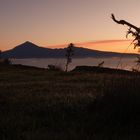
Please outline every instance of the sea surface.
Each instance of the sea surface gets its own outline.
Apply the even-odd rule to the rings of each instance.
[[[75,68],[77,66],[85,65],[86,66],[98,66],[98,64],[104,61],[103,67],[116,68],[130,70],[132,70],[132,68],[135,68],[137,64],[136,62],[137,58],[118,58],[115,57],[111,58],[78,58],[72,59],[72,61],[69,65],[69,70],[71,70]],[[58,59],[46,58],[44,59],[40,58],[42,59],[35,58],[32,58],[28,59],[12,59],[12,64],[20,64],[25,65],[38,67],[43,68],[47,68],[49,64],[54,65],[55,65],[62,68],[63,69],[65,68],[66,60],[67,59]]]

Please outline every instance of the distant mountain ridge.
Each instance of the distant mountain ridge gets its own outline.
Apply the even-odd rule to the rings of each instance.
[[[27,41],[23,43],[10,50],[9,50],[2,52],[2,57],[7,58],[63,58],[65,57],[66,49],[67,48],[54,49],[41,47],[31,42]],[[112,52],[108,52],[95,50],[79,47],[75,47],[73,48],[74,52],[74,58],[80,58],[95,57],[93,58],[102,57],[119,57],[123,55],[121,54],[123,53]],[[126,57],[135,57],[138,55],[134,54],[130,54],[126,53],[128,54],[123,54]]]

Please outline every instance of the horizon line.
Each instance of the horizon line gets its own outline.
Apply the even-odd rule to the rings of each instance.
[[[128,42],[132,41],[132,39],[109,39],[111,40],[107,39],[109,40],[95,40],[91,41],[77,42],[72,42],[63,44],[53,45],[44,46],[38,45],[35,43],[31,41],[24,41],[24,42],[13,47],[7,50],[3,50],[3,51],[7,51],[12,49],[18,46],[19,45],[24,44],[22,43],[28,42],[32,43],[40,47],[54,49],[65,48],[71,43],[72,43],[77,47],[82,47],[93,50],[105,51],[109,51],[108,50],[94,49],[90,47],[88,47],[88,45],[105,44],[115,43]],[[112,52],[114,52],[113,50]]]
[[[94,44],[92,43],[96,44],[109,43],[122,42],[129,42],[133,40],[131,39],[109,39],[111,40],[107,39],[109,40],[94,40],[90,41],[78,42],[71,42],[66,44],[67,43],[63,44],[51,45],[46,46],[49,47],[62,46],[66,45],[65,46],[71,43],[78,45],[82,45],[86,43],[87,44]],[[43,47],[43,46],[42,45],[42,47]]]

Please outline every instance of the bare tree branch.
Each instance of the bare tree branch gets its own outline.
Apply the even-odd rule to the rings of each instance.
[[[125,25],[129,26],[129,27],[134,29],[138,32],[140,32],[140,28],[139,28],[132,24],[124,20],[116,20],[115,16],[113,15],[115,14],[111,14],[111,19],[112,17],[113,21],[119,24]]]

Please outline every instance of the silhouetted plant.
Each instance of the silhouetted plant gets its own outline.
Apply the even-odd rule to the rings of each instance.
[[[103,67],[104,63],[104,61],[103,61],[99,63],[98,66],[99,67]]]
[[[74,55],[73,51],[74,53],[73,47],[74,49],[74,44],[70,43],[67,48],[66,51],[66,67],[65,71],[67,72],[68,71],[68,67],[69,65],[72,61],[72,56]]]
[[[138,56],[136,61],[135,62],[136,64],[134,68],[132,68],[132,71],[135,72],[140,72],[140,56]]]
[[[114,22],[116,22],[118,24],[127,25],[129,28],[127,32],[126,37],[127,38],[130,33],[134,38],[130,45],[127,47],[131,46],[132,43],[134,45],[134,49],[138,48],[138,52],[140,52],[140,28],[124,20],[117,20],[114,15],[115,14],[111,14],[111,16]],[[132,71],[135,72],[139,72],[140,62],[140,58],[139,56],[137,62],[136,60],[137,63],[135,67],[137,68],[132,68]]]
[[[111,15],[113,20],[114,21],[119,24],[126,25],[129,27],[128,32],[127,30],[126,39],[128,35],[131,34],[133,34],[131,35],[135,38],[134,39],[132,42],[134,45],[134,50],[136,47],[140,47],[140,28],[139,28],[132,24],[124,20],[116,20],[115,16],[114,15],[114,14]]]
[[[48,70],[55,71],[63,71],[63,68],[60,66],[49,64],[48,66]]]
[[[10,65],[11,63],[10,59],[6,58],[7,59],[4,59],[3,63],[7,65]]]

